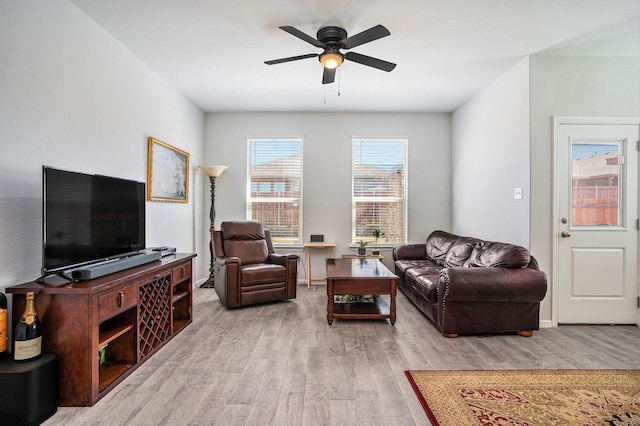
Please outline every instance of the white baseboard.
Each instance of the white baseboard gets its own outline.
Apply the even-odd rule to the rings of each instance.
[[[203,278],[194,282],[193,286],[195,287],[199,287],[202,284],[208,280],[208,278]]]
[[[550,320],[540,320],[539,323],[540,328],[552,328],[557,326]]]

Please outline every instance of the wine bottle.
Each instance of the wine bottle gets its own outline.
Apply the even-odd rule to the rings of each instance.
[[[5,295],[0,291],[0,359],[4,358],[7,353],[7,299]]]
[[[19,362],[28,361],[38,358],[41,354],[42,332],[42,325],[34,308],[34,292],[28,292],[26,296],[26,307],[16,327],[14,339],[15,341],[13,355],[14,353],[14,360]]]

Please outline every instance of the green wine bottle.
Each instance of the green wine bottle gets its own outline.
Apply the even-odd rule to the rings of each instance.
[[[42,325],[34,308],[34,292],[28,292],[26,296],[26,307],[16,327],[14,339],[14,348],[13,352],[14,360],[20,362],[29,361],[40,357],[42,346]]]

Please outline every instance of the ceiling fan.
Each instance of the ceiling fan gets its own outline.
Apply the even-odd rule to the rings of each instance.
[[[271,65],[310,58],[318,57],[324,68],[322,84],[334,83],[335,77],[335,70],[342,64],[345,59],[378,69],[389,72],[395,68],[396,64],[354,52],[340,53],[341,49],[349,50],[355,47],[390,35],[389,31],[382,25],[378,25],[348,38],[347,33],[342,27],[329,26],[318,29],[316,39],[291,26],[280,26],[279,28],[323,50],[319,55],[315,53],[267,61],[264,64]]]

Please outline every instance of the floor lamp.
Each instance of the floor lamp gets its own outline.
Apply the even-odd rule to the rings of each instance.
[[[207,176],[209,177],[211,186],[210,228],[210,232],[209,232],[211,240],[209,245],[211,258],[209,271],[210,271],[209,279],[200,286],[202,288],[212,288],[215,286],[214,277],[214,268],[215,256],[212,236],[215,229],[215,184],[216,180],[227,168],[227,166],[217,165],[213,165],[209,166],[205,165],[199,165],[198,168],[202,169]]]

